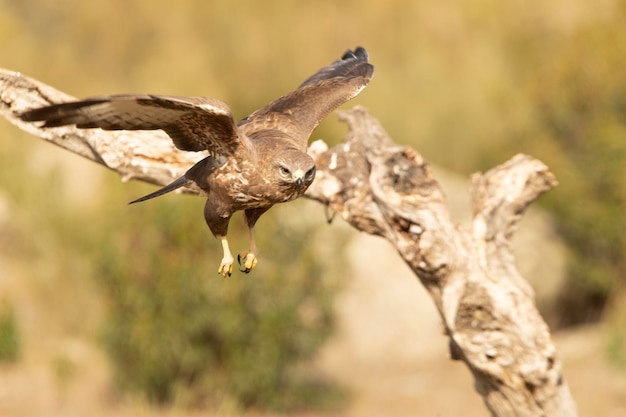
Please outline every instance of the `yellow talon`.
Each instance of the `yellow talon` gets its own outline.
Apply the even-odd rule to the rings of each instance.
[[[218,270],[218,274],[220,274],[224,276],[225,277],[231,276],[233,270],[233,266],[232,262],[230,263],[226,262],[222,262]]]
[[[234,259],[230,251],[228,243],[226,236],[220,237],[223,248],[223,257],[221,261],[220,265],[217,272],[225,277],[231,276],[233,268]]]
[[[238,262],[240,265],[240,271],[245,272],[243,273],[248,273],[255,267],[257,263],[257,259],[256,255],[252,252],[248,251],[238,255]]]

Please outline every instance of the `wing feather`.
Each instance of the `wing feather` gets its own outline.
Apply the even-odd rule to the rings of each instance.
[[[79,128],[100,128],[106,130],[153,130],[162,129],[171,137],[176,147],[186,151],[201,151],[208,150],[211,155],[230,155],[242,144],[230,109],[227,105],[217,100],[201,97],[184,97],[153,95],[112,95],[92,98],[79,101],[56,104],[23,112],[19,117],[25,121],[44,121],[43,127],[55,127],[74,124]]]
[[[213,156],[231,156],[245,143],[239,132],[251,137],[260,131],[277,130],[294,140],[299,148],[306,149],[309,136],[322,119],[339,106],[357,95],[367,86],[373,75],[375,69],[368,61],[368,53],[363,47],[357,47],[354,51],[348,50],[340,59],[321,69],[303,82],[298,89],[279,98],[251,114],[236,125],[229,107],[218,100],[201,97],[185,97],[154,95],[115,95],[89,98],[84,100],[52,105],[27,111],[18,116],[25,121],[43,121],[43,127],[55,127],[74,124],[79,128],[100,128],[106,130],[164,130],[172,139],[177,148],[187,151],[207,151]]]
[[[309,136],[318,124],[331,112],[344,103],[358,95],[368,84],[373,76],[374,68],[368,61],[367,51],[361,47],[357,47],[354,51],[348,50],[341,58],[330,65],[321,69],[302,83],[299,88],[275,100],[239,122],[240,129],[245,132],[256,131],[261,127],[268,129],[277,129],[296,139],[300,148],[306,149]]]

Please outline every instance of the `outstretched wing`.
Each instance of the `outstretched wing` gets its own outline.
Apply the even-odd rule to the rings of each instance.
[[[357,47],[354,51],[348,50],[341,58],[330,65],[321,69],[305,81],[298,89],[279,98],[240,121],[239,126],[243,132],[256,131],[264,129],[278,129],[290,136],[297,138],[299,147],[306,149],[308,139],[313,130],[328,114],[344,103],[358,95],[368,84],[373,76],[374,68],[368,61],[368,53],[363,47]]]
[[[105,130],[153,130],[162,129],[171,137],[176,147],[186,151],[201,151],[208,150],[211,155],[231,155],[241,143],[236,125],[233,119],[231,111],[227,105],[217,100],[201,97],[183,97],[152,95],[112,95],[92,98],[84,100],[52,105],[27,111],[18,116],[25,121],[44,121],[43,127],[55,127],[74,124],[79,128],[101,128]]]

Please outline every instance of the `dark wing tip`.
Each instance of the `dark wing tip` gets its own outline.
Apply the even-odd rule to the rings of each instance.
[[[341,60],[355,59],[363,61],[368,62],[369,56],[369,55],[365,48],[359,46],[354,49],[354,51],[350,50],[347,50],[342,57]]]
[[[104,102],[107,100],[99,99],[89,99],[87,100],[53,104],[16,113],[16,116],[21,120],[27,122],[33,122],[44,121],[43,127],[57,127],[76,123],[75,117],[77,111],[84,107]],[[89,126],[79,126],[82,127],[91,127]]]
[[[351,68],[348,71],[356,75],[358,74],[366,79],[366,83],[371,79],[374,73],[374,66],[369,63],[369,55],[365,48],[358,46],[353,51],[351,50],[346,51],[342,57],[338,62],[340,66]]]
[[[21,112],[16,112],[15,114],[21,121],[29,122],[46,121],[47,117],[50,113],[49,108],[51,106],[44,106],[46,107],[36,108],[32,109]]]
[[[311,76],[300,85],[301,87],[337,77],[346,77],[350,78],[359,77],[363,77],[365,84],[371,79],[374,73],[374,67],[368,62],[369,55],[365,48],[359,46],[352,50],[348,50],[343,54],[341,58],[336,60],[330,65],[321,69],[316,73]]]

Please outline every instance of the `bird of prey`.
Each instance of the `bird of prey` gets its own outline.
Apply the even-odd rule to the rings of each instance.
[[[241,271],[250,272],[257,263],[257,249],[252,231],[259,217],[275,204],[291,201],[301,196],[312,183],[315,175],[315,162],[306,152],[309,137],[316,126],[332,111],[357,95],[367,86],[374,73],[374,68],[368,61],[368,54],[364,48],[358,46],[354,51],[349,50],[338,60],[316,72],[295,90],[275,100],[236,123],[229,107],[218,100],[202,97],[185,97],[154,95],[115,95],[95,97],[28,110],[18,115],[23,121],[43,121],[43,127],[74,125],[79,128],[100,128],[106,130],[163,130],[168,134],[177,148],[186,151],[208,151],[208,156],[194,165],[181,177],[162,188],[133,202],[144,201],[177,189],[193,182],[208,195],[204,211],[206,223],[215,237],[221,240],[223,256],[217,272],[225,277],[231,275],[234,261],[227,238],[229,222],[234,212],[243,210],[250,237],[249,249],[237,256]]]

